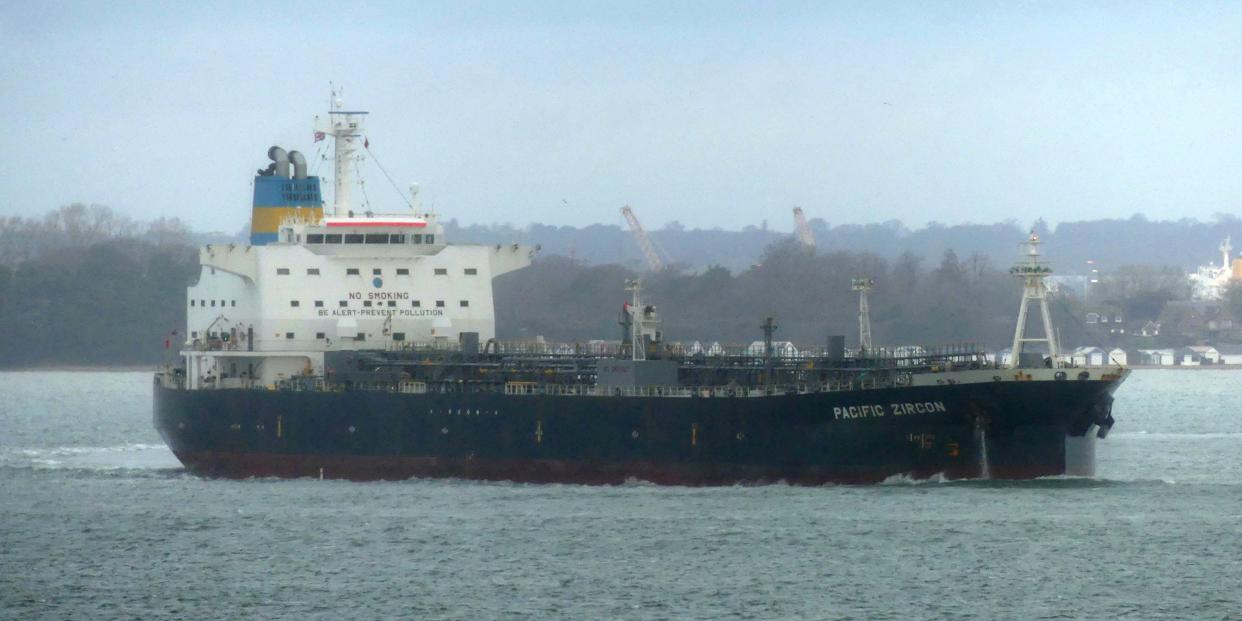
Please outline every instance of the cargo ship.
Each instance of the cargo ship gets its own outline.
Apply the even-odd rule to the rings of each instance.
[[[201,276],[187,290],[187,326],[176,363],[161,368],[154,376],[154,426],[188,472],[209,477],[306,477],[372,480],[441,477],[545,483],[620,484],[631,480],[680,485],[874,483],[894,477],[996,478],[1017,479],[1094,473],[1095,447],[1112,426],[1112,395],[1129,373],[1122,367],[1073,367],[1060,357],[1047,309],[1045,279],[1052,272],[1040,258],[1037,235],[1026,240],[1027,256],[1011,270],[1024,284],[1010,361],[999,360],[974,347],[908,348],[885,352],[870,347],[863,285],[860,346],[847,351],[843,337],[827,337],[827,347],[791,350],[773,341],[774,319],[755,321],[765,339],[749,347],[691,350],[665,341],[658,308],[643,298],[640,280],[627,281],[619,341],[570,344],[502,341],[496,336],[492,278],[530,265],[538,249],[517,244],[485,245],[449,244],[434,212],[423,208],[413,185],[397,213],[373,211],[367,200],[353,202],[360,165],[369,153],[364,111],[346,109],[335,92],[326,117],[316,119],[315,142],[332,139],[334,199],[328,208],[305,155],[273,146],[255,178],[250,244],[208,245],[200,249]],[[1042,334],[1027,336],[1031,309],[1042,314]]]

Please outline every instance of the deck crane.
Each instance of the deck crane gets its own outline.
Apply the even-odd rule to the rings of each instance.
[[[799,242],[806,247],[810,249],[815,249],[815,242],[813,234],[809,224],[803,211],[800,207],[794,207],[793,212],[795,224],[795,234]]]
[[[869,312],[868,294],[874,286],[874,280],[870,278],[853,278],[852,283],[852,289],[859,292],[859,357],[866,357],[872,353],[871,326]]]
[[[621,213],[625,218],[647,262],[648,266],[651,271],[661,271],[665,268],[665,263],[656,250],[651,240],[633,212],[628,205],[621,208]]]

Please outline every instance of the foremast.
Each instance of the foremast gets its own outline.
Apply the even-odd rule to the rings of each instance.
[[[1047,300],[1048,289],[1044,280],[1053,273],[1051,267],[1040,259],[1039,247],[1042,243],[1037,234],[1032,230],[1027,240],[1022,243],[1026,247],[1025,260],[1017,263],[1010,269],[1010,273],[1019,278],[1023,279],[1024,285],[1011,352],[1011,366],[1017,368],[1020,364],[1021,352],[1027,343],[1044,343],[1048,350],[1048,354],[1053,365],[1057,365],[1059,357],[1059,350]],[[1043,336],[1027,336],[1026,329],[1029,311],[1032,302],[1038,305],[1042,320]]]

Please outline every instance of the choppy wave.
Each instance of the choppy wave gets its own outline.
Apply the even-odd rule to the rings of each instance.
[[[1202,432],[1198,433],[1178,432],[1150,432],[1142,430],[1118,432],[1111,433],[1108,439],[1140,440],[1187,440],[1220,439],[1242,440],[1242,432]]]
[[[174,455],[162,444],[128,443],[114,446],[4,447],[0,447],[0,467],[46,470],[62,469],[81,470],[162,470],[181,467]]]

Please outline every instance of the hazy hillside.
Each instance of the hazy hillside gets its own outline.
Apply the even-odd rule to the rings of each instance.
[[[1019,288],[1007,271],[1023,233],[1015,223],[907,229],[899,224],[830,226],[815,222],[818,250],[810,251],[781,233],[754,228],[737,231],[684,230],[673,225],[652,233],[683,267],[646,275],[648,298],[664,308],[669,339],[747,342],[759,338],[759,323],[769,314],[778,320],[780,338],[811,344],[822,344],[828,334],[844,334],[852,344],[857,335],[857,299],[848,284],[855,275],[876,278],[871,310],[877,344],[932,344],[971,340],[996,349],[1008,344]],[[185,329],[184,289],[198,274],[196,245],[220,237],[193,233],[175,219],[138,223],[98,206],[69,205],[39,218],[0,218],[0,366],[151,363],[159,360],[171,331]],[[520,241],[544,246],[534,265],[496,280],[497,329],[501,338],[545,337],[563,340],[618,337],[617,313],[625,297],[622,283],[642,266],[632,238],[618,226],[568,227],[461,227],[449,222],[450,239],[494,243]],[[1044,232],[1053,263],[1064,273],[1093,256],[1105,270],[1093,302],[1123,311],[1129,320],[1155,319],[1167,301],[1185,297],[1185,267],[1217,258],[1215,245],[1238,226],[1238,220],[1157,222],[1136,219],[1069,223]],[[1059,297],[1053,306],[1066,344],[1102,343],[1107,337],[1087,331],[1081,320],[1086,300]]]
[[[810,221],[820,252],[846,251],[867,253],[891,260],[907,252],[935,258],[952,249],[960,256],[978,254],[989,257],[996,263],[1006,265],[1017,258],[1018,245],[1032,226],[1043,236],[1047,255],[1060,274],[1087,273],[1089,260],[1102,269],[1136,263],[1180,266],[1188,271],[1211,261],[1219,262],[1218,244],[1231,235],[1242,251],[1242,220],[1224,215],[1209,223],[1192,220],[1150,221],[1140,216],[1122,220],[1098,220],[1062,223],[1050,230],[1043,222],[947,225],[932,224],[913,230],[896,221],[865,225],[847,224],[832,226],[817,218]],[[594,264],[616,263],[636,268],[644,267],[641,254],[630,232],[619,224],[597,225],[582,228],[533,225],[521,229],[505,225],[461,226],[454,220],[445,225],[450,239],[463,242],[502,243],[517,241],[542,245],[544,254],[561,255]],[[791,233],[750,226],[740,231],[686,229],[674,224],[649,231],[651,238],[675,261],[695,271],[716,264],[736,271],[751,267],[770,243],[791,238]]]

